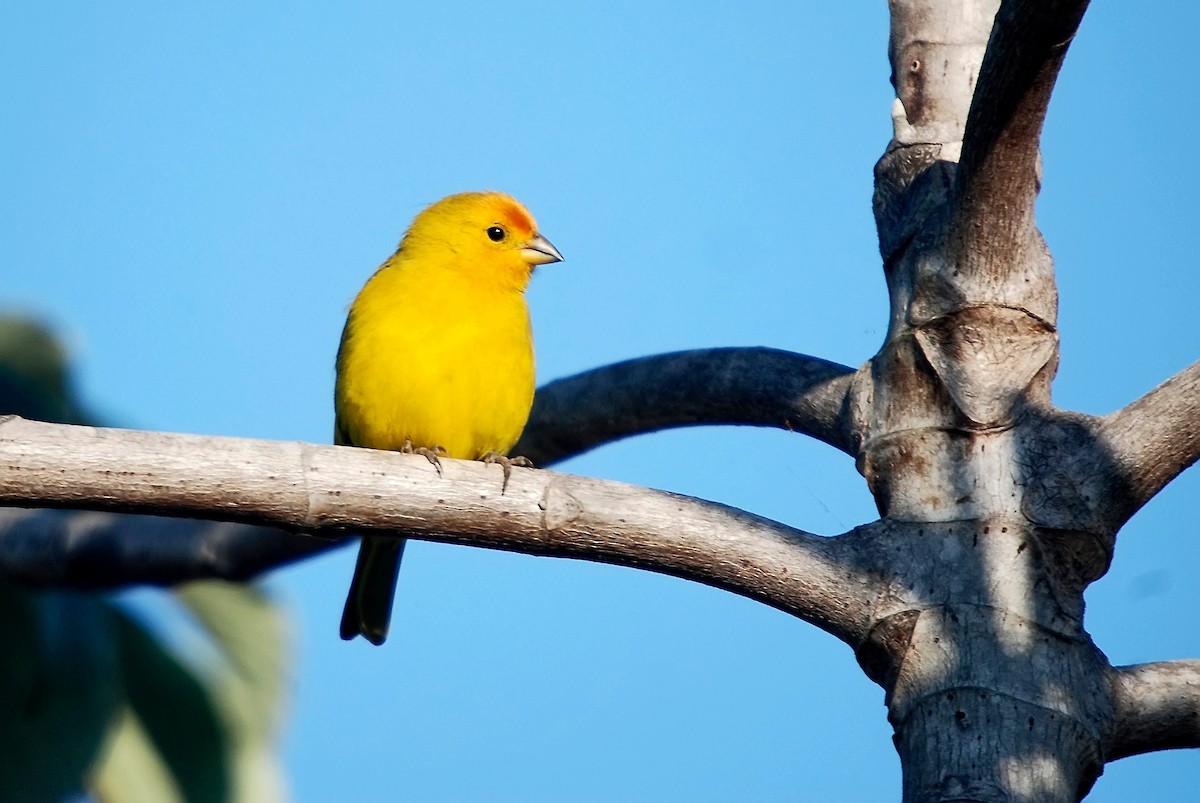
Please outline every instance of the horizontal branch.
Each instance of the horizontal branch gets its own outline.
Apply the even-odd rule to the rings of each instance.
[[[621,438],[674,427],[733,424],[777,427],[804,433],[852,454],[850,435],[842,419],[842,406],[854,371],[848,367],[809,356],[769,348],[724,348],[671,353],[621,362],[552,382],[538,389],[528,426],[513,453],[523,455],[538,465],[546,465]]]
[[[707,398],[707,409],[728,419],[737,417],[739,403],[750,412],[728,423],[754,423],[767,416],[765,396],[790,391],[791,407],[781,406],[796,430],[825,432],[835,427],[841,380],[851,370],[819,360],[768,349],[723,349],[710,352],[692,352],[634,361],[561,380],[539,389],[538,402],[520,453],[536,456],[537,465],[548,465],[605,441],[669,425],[671,397],[637,385],[650,377],[671,387],[691,388],[681,401],[687,423],[696,423]],[[84,588],[112,588],[132,584],[169,584],[206,577],[240,580],[333,547],[334,543],[278,530],[235,523],[98,512],[0,509],[0,575],[31,585],[51,585]],[[615,402],[625,400],[625,408],[597,426],[596,419],[608,414],[594,402],[597,393]],[[644,417],[636,407],[641,399],[649,399]]]
[[[1195,463],[1200,456],[1200,360],[1125,407],[1101,419],[1099,435],[1106,445],[1121,476],[1117,479],[1131,506],[1124,513],[1125,521],[1175,477]]]
[[[648,489],[539,470],[516,469],[502,494],[499,468],[475,462],[443,459],[443,477],[421,456],[344,447],[56,425],[11,418],[0,422],[0,505],[95,509],[236,521],[337,538],[351,531],[488,547],[537,555],[578,558],[652,570],[730,590],[790,612],[855,645],[864,636],[873,584],[849,540],[816,536],[717,504]]]
[[[1110,678],[1114,710],[1113,729],[1107,736],[1106,757],[1110,760],[1164,749],[1200,747],[1200,660],[1179,660],[1113,668]]]
[[[0,577],[35,586],[65,586],[90,589],[110,589],[135,584],[168,585],[195,579],[215,578],[238,581],[250,579],[263,572],[336,546],[337,542],[303,536],[271,528],[235,523],[92,511],[13,508],[0,509]]]

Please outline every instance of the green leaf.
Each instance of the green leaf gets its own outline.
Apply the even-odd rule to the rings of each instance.
[[[185,584],[176,589],[180,598],[212,638],[220,659],[220,668],[209,678],[216,706],[227,728],[234,783],[230,800],[248,803],[284,798],[282,775],[273,753],[273,745],[282,710],[289,657],[286,648],[286,623],[280,611],[256,585],[207,580]]]
[[[207,580],[178,587],[174,595],[201,630],[209,651],[196,654],[175,650],[140,621],[98,595],[68,591],[36,591],[0,582],[0,723],[0,800],[59,800],[88,788],[103,803],[252,803],[281,799],[283,786],[273,748],[286,674],[285,629],[281,615],[255,586]],[[0,412],[60,423],[95,423],[74,395],[65,352],[48,328],[28,318],[0,315]]]
[[[122,694],[117,656],[114,647],[114,617],[110,607],[92,595],[70,592],[36,592],[0,582],[0,647],[5,657],[0,663],[0,790],[0,801],[57,800],[81,789],[89,767],[100,750],[119,709]]]
[[[218,803],[228,799],[231,785],[227,751],[227,734],[214,705],[210,691],[195,670],[153,638],[141,625],[120,613],[116,618],[124,691],[131,715],[153,745],[157,755],[177,783],[187,803]],[[114,799],[133,803],[131,798],[119,797]]]
[[[163,761],[141,723],[131,709],[123,707],[110,733],[105,750],[97,764],[96,770],[88,785],[94,797],[102,803],[182,803],[186,799],[175,777]]]
[[[0,316],[0,414],[16,414],[26,418],[59,423],[88,423],[90,416],[82,410],[74,394],[65,352],[48,327],[32,319],[20,316]]]

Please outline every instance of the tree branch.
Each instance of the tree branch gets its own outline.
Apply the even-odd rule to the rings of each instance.
[[[671,353],[621,362],[552,382],[538,389],[528,426],[513,453],[525,456],[538,465],[546,465],[621,438],[672,427],[730,424],[779,427],[807,434],[850,454],[854,448],[842,417],[843,404],[854,369],[809,356],[769,348],[724,348]]]
[[[1106,740],[1106,758],[1111,760],[1164,749],[1200,747],[1200,660],[1179,660],[1113,668],[1109,678],[1114,708],[1113,727]]]
[[[195,579],[214,578],[238,581],[250,579],[264,571],[337,546],[337,541],[312,538],[267,527],[233,523],[90,511],[10,508],[0,510],[0,576],[31,586],[65,586],[88,589],[110,589],[135,584],[168,585]]]
[[[659,428],[704,423],[735,423],[786,426],[829,442],[843,437],[838,414],[853,370],[823,360],[761,347],[675,353],[625,362],[554,382],[540,388],[528,429],[517,451],[544,466],[615,439]],[[206,577],[240,580],[336,546],[334,542],[252,525],[115,513],[13,509],[0,511],[0,575],[31,585],[112,588],[133,584],[168,584]]]
[[[1112,455],[1114,470],[1121,473],[1112,483],[1120,486],[1129,503],[1119,524],[1124,522],[1168,483],[1200,458],[1200,360],[1125,407],[1101,419],[1100,435]]]
[[[962,200],[957,227],[966,251],[982,244],[990,249],[1023,245],[1033,219],[1033,205],[1040,181],[1039,142],[1052,91],[1070,43],[1087,8],[1089,0],[1004,0],[997,12],[968,115],[956,184]]]
[[[348,531],[457,543],[549,556],[572,557],[648,569],[723,588],[764,602],[805,619],[854,645],[865,635],[874,580],[849,539],[819,537],[724,506],[658,491],[544,471],[517,469],[503,494],[498,468],[475,462],[444,459],[442,478],[422,456],[331,446],[54,425],[14,418],[0,423],[0,504],[109,510],[246,522],[334,538]]]

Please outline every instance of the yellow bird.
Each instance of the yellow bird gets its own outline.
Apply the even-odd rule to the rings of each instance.
[[[510,463],[505,456],[524,430],[534,394],[534,359],[531,326],[524,292],[536,266],[563,260],[558,250],[538,232],[534,218],[520,202],[500,192],[473,192],[449,196],[428,207],[415,218],[396,251],[366,283],[350,307],[337,355],[335,395],[335,442],[344,445],[422,453],[439,468],[436,455],[503,463],[506,481]],[[349,640],[360,634],[377,646],[386,639],[404,540],[364,537],[341,622],[341,638]]]

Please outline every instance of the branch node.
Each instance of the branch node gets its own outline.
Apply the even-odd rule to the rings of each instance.
[[[876,622],[855,652],[858,663],[868,677],[889,692],[899,671],[899,666],[908,650],[921,610],[911,609],[892,614]]]
[[[538,503],[538,507],[542,510],[542,527],[549,532],[558,532],[577,520],[583,511],[583,505],[556,481],[548,483],[541,498]]]

